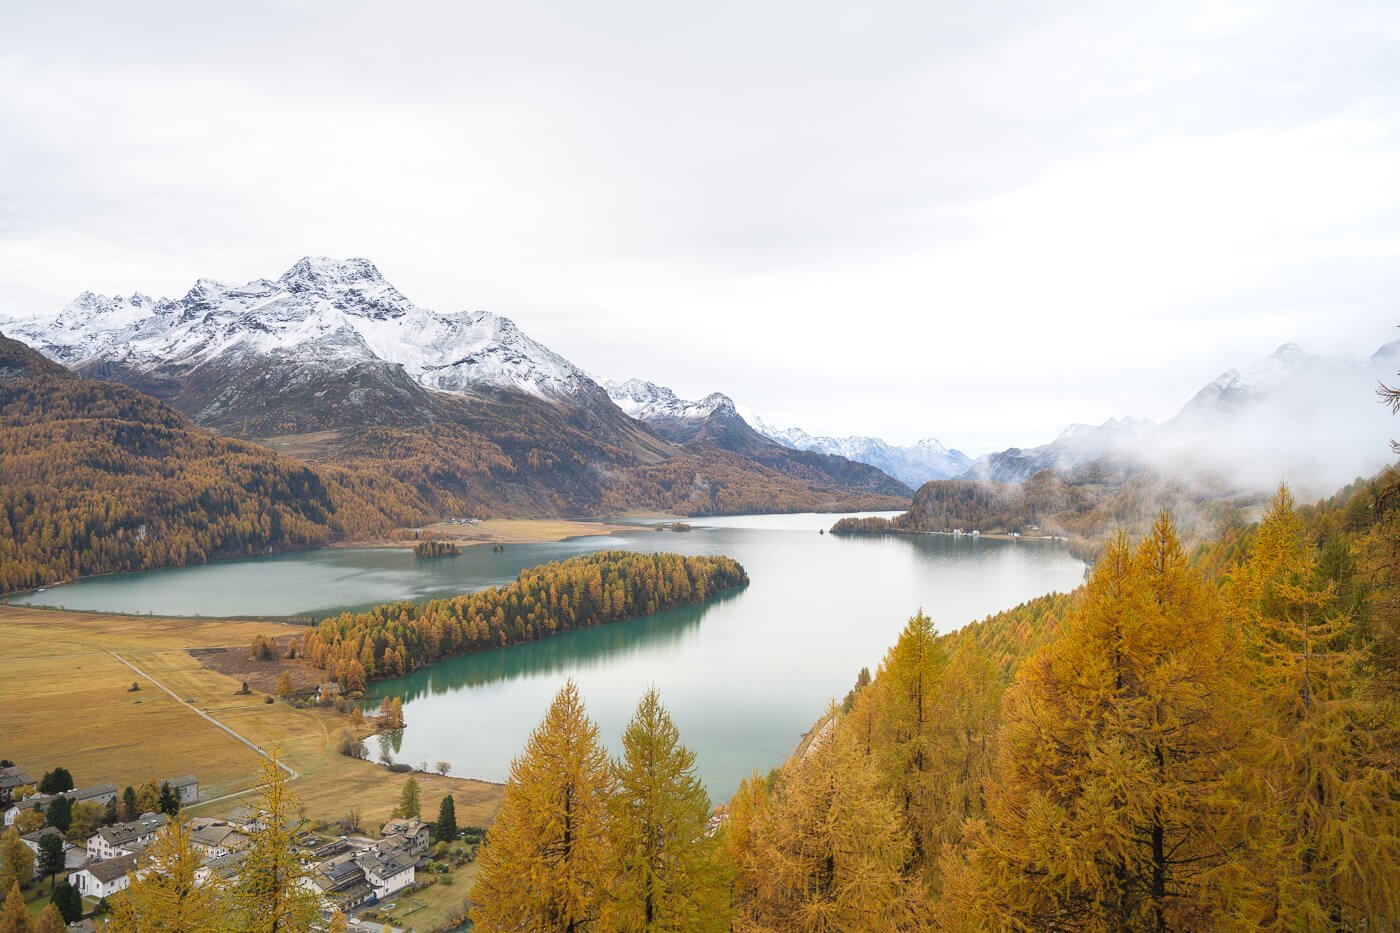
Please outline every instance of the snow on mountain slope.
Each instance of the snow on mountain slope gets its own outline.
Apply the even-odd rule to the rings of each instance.
[[[930,480],[948,478],[963,473],[971,463],[971,459],[958,450],[948,448],[935,438],[926,438],[911,446],[895,446],[877,437],[853,436],[841,438],[811,435],[800,428],[777,428],[754,416],[751,420],[756,430],[773,440],[793,449],[836,455],[874,466],[915,488]]]
[[[706,418],[718,411],[735,409],[733,401],[721,393],[715,392],[698,401],[681,400],[672,389],[643,380],[634,378],[622,381],[607,380],[601,383],[614,403],[631,417],[644,422],[651,422],[660,419],[673,419],[692,420]]]
[[[1151,468],[1175,477],[1214,475],[1227,478],[1243,489],[1266,490],[1285,480],[1301,495],[1324,495],[1358,476],[1373,474],[1390,462],[1389,438],[1396,428],[1390,413],[1376,401],[1376,382],[1391,378],[1400,360],[1400,343],[1383,346],[1366,361],[1308,353],[1289,342],[1250,366],[1226,371],[1200,389],[1175,416],[1158,426],[1134,419],[1112,419],[1099,426],[1073,425],[1051,443],[1030,449],[1011,448],[978,458],[964,477],[1017,484],[1045,468],[1070,471],[1095,461],[1120,469]]]
[[[308,256],[275,280],[262,279],[236,286],[201,278],[181,299],[152,299],[140,294],[117,298],[84,293],[54,317],[21,319],[8,325],[11,332],[49,357],[80,370],[116,363],[140,372],[174,367],[191,368],[231,355],[273,357],[334,370],[379,360],[400,366],[414,381],[427,388],[457,393],[486,388],[519,390],[544,399],[569,399],[593,384],[581,370],[524,334],[510,319],[486,312],[441,313],[418,307],[385,281],[373,264],[363,259],[336,260]]]
[[[1004,483],[1019,483],[1047,468],[1068,471],[1104,457],[1131,462],[1136,459],[1137,451],[1143,440],[1156,427],[1150,421],[1128,417],[1114,417],[1099,425],[1074,424],[1066,428],[1053,442],[1028,449],[1011,448],[982,456],[970,464],[964,478],[988,480]]]

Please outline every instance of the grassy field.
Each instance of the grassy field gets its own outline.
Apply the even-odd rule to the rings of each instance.
[[[473,525],[442,523],[425,526],[420,530],[421,537],[448,540],[463,546],[478,544],[508,544],[553,542],[572,537],[606,535],[626,530],[635,530],[635,526],[557,519],[485,519]],[[411,548],[416,542],[410,529],[403,529],[387,537],[336,542],[332,547],[394,547]]]
[[[110,781],[119,787],[187,773],[198,776],[205,799],[238,795],[252,801],[260,756],[123,664],[121,657],[261,748],[281,743],[287,763],[300,774],[292,786],[310,820],[339,820],[350,808],[360,811],[365,828],[374,831],[391,813],[405,778],[380,766],[338,755],[334,742],[349,720],[325,708],[297,709],[283,702],[265,703],[263,694],[240,695],[240,682],[204,667],[187,653],[186,648],[248,644],[256,634],[285,635],[292,629],[282,623],[164,619],[61,612],[0,606],[0,756],[12,759],[35,776],[60,764],[70,769],[79,785]],[[417,773],[425,814],[432,817],[443,794],[453,793],[461,824],[488,823],[500,801],[500,785]],[[196,813],[217,815],[241,802],[237,797],[200,805]]]

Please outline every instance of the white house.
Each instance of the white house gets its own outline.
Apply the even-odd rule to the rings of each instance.
[[[373,890],[375,898],[381,900],[414,883],[416,857],[410,854],[402,842],[396,839],[381,840],[369,848],[356,852],[353,859],[363,872],[366,881]]]
[[[69,882],[74,885],[82,896],[96,898],[109,897],[125,889],[130,882],[130,874],[136,867],[137,855],[125,855],[98,862],[90,862],[80,869],[69,875]]]
[[[46,811],[49,803],[61,796],[67,798],[73,803],[90,802],[100,805],[104,805],[116,799],[117,791],[115,785],[109,783],[66,791],[56,795],[42,794],[34,794],[15,804],[5,811],[4,820],[6,826],[12,825],[22,810],[33,809],[36,805],[42,810]]]
[[[86,846],[89,859],[96,860],[114,859],[132,854],[151,841],[168,820],[165,815],[148,813],[141,816],[138,820],[126,823],[119,823],[100,828],[87,842]]]
[[[73,847],[67,840],[63,833],[54,827],[45,827],[21,836],[21,841],[37,855],[40,851],[40,839],[47,835],[54,834],[58,836],[65,851]]]

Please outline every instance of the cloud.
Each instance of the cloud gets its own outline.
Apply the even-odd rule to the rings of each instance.
[[[1050,439],[1067,423],[1129,413],[1164,418],[1209,377],[1293,339],[1321,352],[1369,353],[1395,318],[1400,246],[1400,69],[1394,62],[1400,10],[1390,3],[1184,3],[1167,10],[1124,4],[712,4],[684,9],[651,4],[324,3],[308,0],[213,7],[165,3],[34,5],[12,12],[0,52],[0,316],[61,305],[82,289],[181,295],[197,276],[242,280],[277,274],[303,254],[368,255],[413,300],[433,308],[486,308],[512,316],[530,333],[602,377],[645,373],[694,398],[720,388],[771,419],[823,433],[876,433],[898,442],[933,435],[972,451]]]

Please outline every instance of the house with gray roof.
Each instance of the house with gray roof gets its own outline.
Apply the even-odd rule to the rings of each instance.
[[[11,791],[23,786],[32,786],[36,784],[35,780],[19,766],[11,766],[0,769],[0,793]]]
[[[46,812],[49,804],[60,797],[67,798],[74,804],[87,802],[102,805],[116,800],[117,788],[111,782],[97,785],[65,791],[59,794],[34,794],[19,802],[14,803],[4,814],[5,826],[11,826],[22,810],[38,808]]]
[[[89,859],[96,860],[112,859],[132,854],[145,847],[168,822],[168,817],[164,814],[147,813],[134,821],[102,827],[87,840],[86,848]]]
[[[101,861],[91,861],[78,870],[69,875],[69,882],[74,885],[82,896],[98,899],[112,896],[129,886],[131,874],[136,868],[138,855],[130,854]]]

